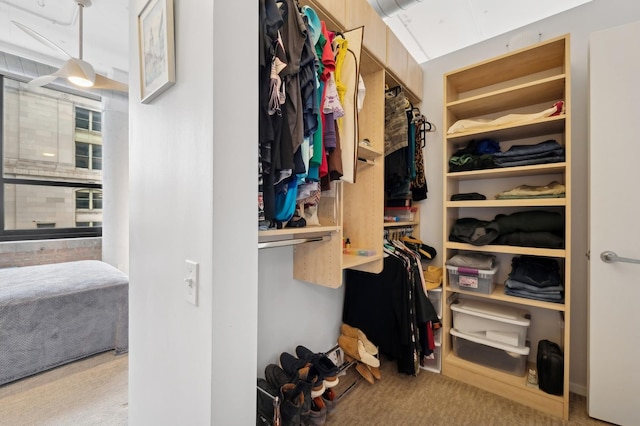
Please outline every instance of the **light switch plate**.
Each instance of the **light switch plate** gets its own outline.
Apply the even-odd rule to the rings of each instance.
[[[184,296],[186,301],[196,306],[197,306],[198,282],[198,263],[190,260],[186,260],[186,274],[184,280],[185,292]]]

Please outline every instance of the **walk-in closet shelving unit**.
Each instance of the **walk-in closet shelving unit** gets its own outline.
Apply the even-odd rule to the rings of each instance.
[[[490,391],[545,412],[567,419],[569,411],[569,396],[571,244],[571,119],[569,35],[544,42],[445,74],[444,79],[444,132],[458,120],[482,118],[491,120],[511,113],[527,114],[543,111],[559,100],[566,102],[564,114],[535,120],[522,124],[508,124],[484,130],[475,130],[444,135],[444,256],[447,260],[463,249],[496,254],[501,263],[495,290],[490,294],[481,294],[452,288],[445,273],[443,305],[443,374]],[[449,332],[453,325],[450,303],[457,298],[479,298],[528,309],[532,314],[529,330],[530,349],[529,362],[535,364],[538,339],[549,339],[560,344],[564,351],[564,392],[562,396],[554,396],[527,385],[526,376],[518,377],[455,357]],[[504,245],[489,245],[479,246],[449,241],[449,233],[456,219],[465,217],[492,220],[496,214],[539,209],[562,212],[566,231],[564,249],[553,249]],[[555,138],[565,149],[566,162],[448,173],[448,160],[456,150],[467,145],[471,140],[489,138],[499,141],[503,152],[512,145],[533,144]],[[559,259],[565,288],[565,303],[545,302],[505,295],[503,283],[510,271],[511,259],[518,255],[544,256]],[[495,194],[522,184],[543,185],[554,180],[566,185],[566,198],[499,200],[493,199]],[[453,193],[481,192],[488,196],[486,201],[449,201]]]
[[[359,146],[357,156],[367,161],[357,161],[357,174],[355,184],[343,182],[337,184],[335,191],[322,193],[318,214],[322,228],[310,226],[292,231],[287,229],[259,232],[259,241],[290,239],[325,236],[325,240],[294,245],[294,279],[334,288],[342,286],[344,269],[356,269],[369,272],[381,272],[383,265],[382,257],[384,202],[384,111],[385,85],[391,87],[402,85],[413,104],[419,105],[422,93],[422,70],[366,0],[301,0],[298,4],[311,6],[326,23],[329,30],[342,32],[364,26],[360,70],[366,89],[364,103],[359,115],[359,140],[368,139],[370,146]],[[372,256],[362,256],[343,254],[343,238],[349,238],[352,248],[375,250],[376,254]]]

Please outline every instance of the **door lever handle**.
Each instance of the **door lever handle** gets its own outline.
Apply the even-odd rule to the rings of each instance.
[[[640,260],[636,259],[627,258],[618,256],[615,252],[609,251],[603,251],[600,256],[601,260],[607,263],[622,262],[627,263],[640,264]]]

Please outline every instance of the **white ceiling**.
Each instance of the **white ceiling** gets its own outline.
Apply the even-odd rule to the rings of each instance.
[[[55,50],[39,42],[10,22],[16,21],[28,27],[53,42],[73,57],[77,57],[79,50],[79,36],[78,7],[75,0],[0,0],[0,50],[51,65],[61,65],[66,58]],[[83,57],[99,72],[106,74],[113,68],[128,72],[128,32],[129,0],[92,0],[92,5],[84,9],[83,18]]]
[[[419,63],[429,60],[524,26],[591,1],[592,0],[368,0],[395,34]],[[518,40],[526,45],[537,41],[537,34],[526,36],[531,40]]]
[[[380,11],[380,4],[384,5],[381,16],[419,63],[423,62],[492,37],[515,29],[592,0],[367,0]],[[78,17],[76,0],[0,0],[0,50],[52,65],[61,65],[65,58],[54,50],[40,43],[12,24],[12,20],[20,22],[52,41],[73,56],[78,56]],[[91,63],[97,71],[106,74],[113,68],[128,72],[128,32],[129,0],[92,0],[92,5],[84,10],[84,34],[83,43],[84,59]]]

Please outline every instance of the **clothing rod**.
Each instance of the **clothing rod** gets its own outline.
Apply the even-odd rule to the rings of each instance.
[[[325,235],[327,236],[318,237],[302,238],[273,241],[258,243],[258,249],[280,247],[285,246],[296,245],[310,242],[327,241],[331,239],[331,235]]]

